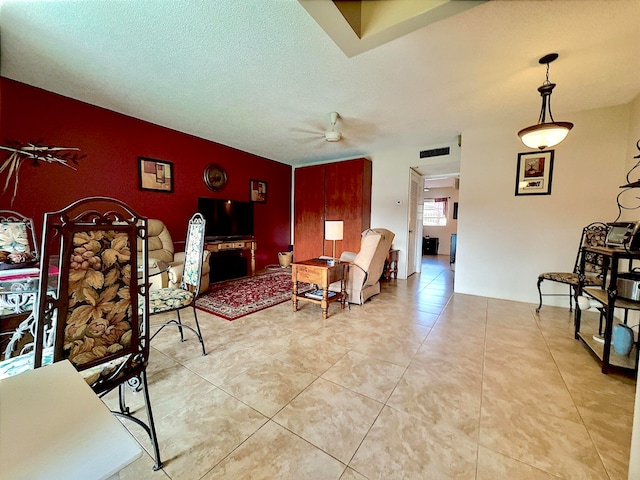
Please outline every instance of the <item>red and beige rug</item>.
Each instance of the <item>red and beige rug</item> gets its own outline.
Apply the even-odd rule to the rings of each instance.
[[[287,269],[270,272],[263,274],[220,282],[213,283],[206,294],[199,297],[196,301],[197,308],[229,320],[233,320],[287,301],[291,300],[292,288],[291,271]],[[311,286],[300,286],[306,290]]]

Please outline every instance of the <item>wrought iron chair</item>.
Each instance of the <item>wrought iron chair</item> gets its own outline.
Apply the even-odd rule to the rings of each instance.
[[[148,389],[146,370],[149,359],[148,287],[147,236],[147,219],[139,216],[121,201],[104,197],[94,197],[80,200],[59,211],[46,213],[44,219],[42,265],[57,265],[57,269],[41,269],[37,311],[38,315],[34,364],[36,368],[43,364],[43,355],[54,362],[67,359],[75,366],[98,396],[102,397],[117,387],[119,391],[119,409],[111,413],[132,420],[147,432],[151,440],[156,471],[162,466]],[[125,402],[125,389],[126,385],[142,392],[145,403],[147,423],[133,416]],[[43,349],[45,328],[49,324],[55,325],[55,336],[52,349]],[[57,276],[57,291],[48,295],[46,286],[50,283],[52,276]],[[136,247],[138,238],[143,240],[142,260],[138,262]]]
[[[0,296],[0,315],[2,319],[0,331],[0,361],[11,358],[15,355],[21,355],[32,349],[35,331],[35,323],[33,313],[33,306],[35,295],[31,286],[36,284],[37,278],[30,282],[26,280],[18,282],[1,279],[3,292]],[[34,227],[32,219],[12,210],[0,210],[0,250],[12,254],[8,259],[2,258],[1,268],[5,269],[5,273],[15,275],[25,271],[16,267],[28,267],[36,264],[39,258],[38,249]],[[8,260],[18,260],[17,264],[8,262]]]
[[[565,284],[569,286],[569,299],[570,307],[569,311],[573,311],[573,300],[577,294],[579,282],[578,274],[582,252],[582,247],[587,246],[604,247],[609,226],[601,222],[594,222],[584,228],[582,234],[575,261],[573,272],[549,272],[541,273],[538,277],[537,286],[539,294],[539,304],[535,312],[539,312],[542,306],[543,296],[567,296],[566,294],[542,293],[541,285],[544,280]],[[606,258],[601,255],[591,253],[587,253],[585,260],[585,272],[586,276],[583,286],[602,286],[604,277],[606,278],[608,267]]]
[[[38,260],[38,249],[33,222],[33,220],[13,210],[0,210],[0,250],[9,252],[30,253],[30,261],[34,262]]]
[[[149,295],[150,316],[175,311],[177,317],[164,323],[150,326],[159,328],[151,335],[151,340],[167,326],[175,326],[179,329],[181,341],[184,341],[184,328],[193,332],[200,342],[203,356],[206,355],[205,347],[195,308],[195,301],[200,291],[200,286],[203,263],[203,249],[205,234],[205,221],[201,213],[196,213],[189,219],[185,247],[185,255],[182,275],[179,287],[173,287],[150,290]],[[181,309],[192,307],[196,329],[183,323],[180,314]]]

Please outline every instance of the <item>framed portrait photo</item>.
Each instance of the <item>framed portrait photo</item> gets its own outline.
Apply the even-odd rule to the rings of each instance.
[[[549,150],[545,151],[520,153],[518,155],[515,191],[515,195],[547,195],[551,194],[551,190],[554,155],[554,150]]]
[[[250,182],[250,198],[251,202],[266,203],[267,199],[267,182],[251,179]]]
[[[173,179],[173,163],[144,157],[138,157],[139,167],[139,188],[142,190],[161,191],[159,192],[173,193],[174,188]]]

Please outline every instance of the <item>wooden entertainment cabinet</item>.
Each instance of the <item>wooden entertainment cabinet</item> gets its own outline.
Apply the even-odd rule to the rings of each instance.
[[[255,274],[255,253],[257,249],[257,243],[255,239],[251,238],[233,238],[235,239],[210,241],[205,241],[204,248],[211,253],[211,257],[213,257],[217,254],[224,253],[231,253],[236,250],[240,256],[245,252],[250,251],[250,258],[251,274]]]

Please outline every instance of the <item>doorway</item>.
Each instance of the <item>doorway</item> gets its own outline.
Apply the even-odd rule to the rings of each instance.
[[[439,255],[453,258],[457,239],[458,205],[459,182],[458,177],[447,177],[435,178],[423,177],[422,201],[424,206],[424,219],[422,232],[423,242],[426,248],[422,250],[423,255]]]

